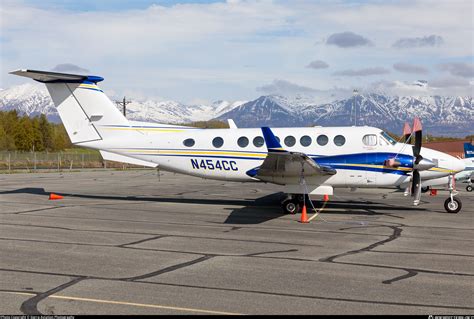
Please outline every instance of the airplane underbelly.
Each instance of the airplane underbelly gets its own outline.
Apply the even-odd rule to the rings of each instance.
[[[245,173],[251,169],[259,165],[259,161],[251,160],[244,160],[232,158],[206,157],[188,157],[168,156],[160,158],[159,163],[159,167],[163,169],[179,173],[205,178],[220,180],[235,181],[241,182],[258,181]]]

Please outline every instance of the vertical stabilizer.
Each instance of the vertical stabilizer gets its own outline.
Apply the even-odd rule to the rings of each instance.
[[[72,143],[76,144],[81,143],[102,140],[103,137],[97,127],[105,125],[116,125],[129,126],[128,120],[127,120],[98,86],[97,83],[103,80],[103,77],[60,73],[32,70],[19,70],[10,73],[17,75],[31,78],[40,82],[45,83],[58,112]]]

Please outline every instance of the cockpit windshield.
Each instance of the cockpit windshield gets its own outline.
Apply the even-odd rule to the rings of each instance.
[[[391,144],[394,145],[397,143],[389,134],[383,131],[379,134],[381,134],[381,136]]]

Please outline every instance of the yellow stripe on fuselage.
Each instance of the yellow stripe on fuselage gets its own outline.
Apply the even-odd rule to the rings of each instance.
[[[129,127],[103,127],[103,129],[108,130],[124,130],[131,131],[129,130],[136,131],[146,131],[165,132],[179,132],[188,131],[184,129],[178,129],[158,128],[149,128]]]
[[[138,153],[168,155],[172,156],[175,155],[228,155],[232,156],[253,157],[259,157],[263,158],[267,156],[267,154],[257,153],[236,152],[228,151],[195,151],[173,150],[175,151],[167,150],[127,150],[126,153]]]

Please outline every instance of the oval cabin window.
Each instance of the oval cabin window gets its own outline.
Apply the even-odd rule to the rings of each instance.
[[[249,139],[247,137],[243,136],[239,138],[237,142],[239,146],[243,148],[247,147],[249,143]]]
[[[338,146],[340,146],[344,145],[346,141],[345,137],[341,135],[338,135],[334,137],[334,144]]]
[[[224,140],[220,137],[215,137],[212,142],[213,146],[217,148],[219,148],[223,146]]]
[[[185,146],[190,147],[194,146],[195,144],[195,143],[194,139],[190,138],[189,138],[185,140],[184,139],[183,143]]]
[[[325,135],[319,135],[317,139],[317,141],[318,145],[323,146],[327,145],[329,140],[327,136]]]
[[[312,141],[311,137],[306,135],[300,138],[300,144],[305,147],[309,147],[307,146],[311,145]]]
[[[286,146],[291,147],[295,145],[296,141],[295,137],[291,136],[287,136],[286,138],[285,136],[284,142]]]
[[[253,144],[257,147],[262,147],[264,145],[264,141],[263,137],[259,136],[258,136],[253,139]]]

